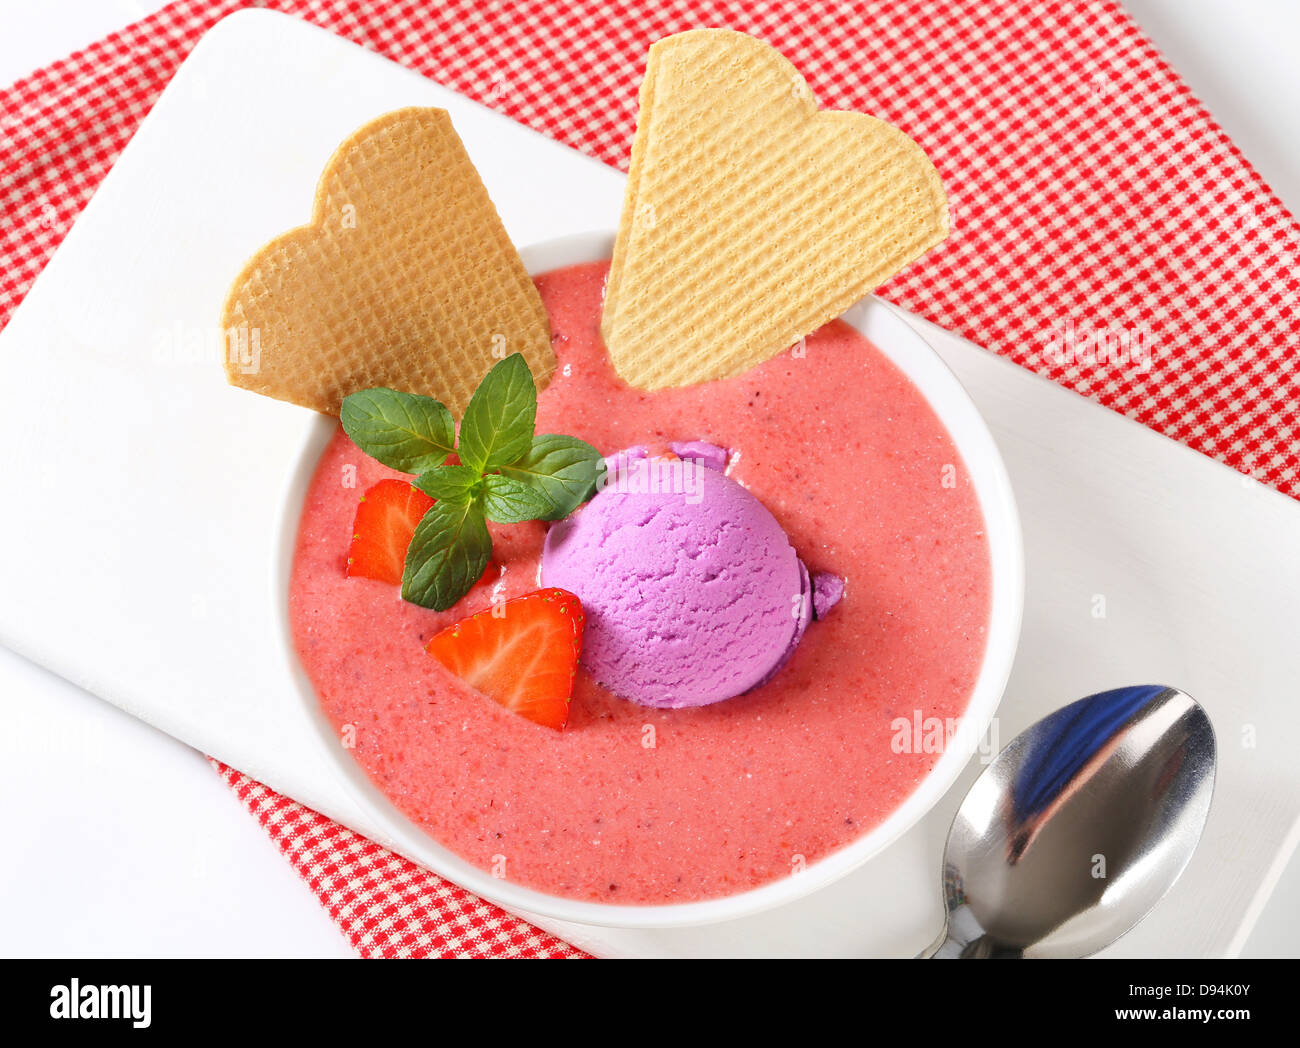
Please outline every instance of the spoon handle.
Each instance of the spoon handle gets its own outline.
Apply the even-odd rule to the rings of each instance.
[[[938,955],[939,951],[946,943],[948,939],[948,929],[946,924],[935,940],[916,955],[914,959],[930,959],[934,958]]]
[[[1018,949],[1000,944],[986,934],[981,933],[969,938],[958,933],[950,921],[930,945],[916,955],[916,959],[1023,959],[1023,953]]]

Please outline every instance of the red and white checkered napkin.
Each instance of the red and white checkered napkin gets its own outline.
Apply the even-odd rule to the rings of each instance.
[[[934,159],[953,200],[954,233],[948,242],[885,287],[885,297],[1294,497],[1300,497],[1300,348],[1297,344],[1300,227],[1122,10],[1109,0],[810,2],[723,0],[610,0],[598,11],[562,0],[357,3],[350,0],[276,0],[265,4],[317,22],[610,164],[625,167],[645,49],[655,38],[692,27],[726,26],[764,37],[796,62],[825,106],[870,111],[908,130]],[[184,56],[212,23],[244,4],[237,0],[184,0],[0,93],[0,324],[6,319]],[[225,767],[217,766],[364,955],[575,956],[568,946]]]

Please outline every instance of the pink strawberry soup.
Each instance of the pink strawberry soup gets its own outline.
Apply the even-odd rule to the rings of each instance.
[[[344,575],[358,494],[394,472],[366,457],[339,430],[319,463],[303,507],[289,593],[292,638],[323,709],[371,780],[422,830],[471,862],[545,893],[622,905],[686,902],[747,890],[788,875],[867,833],[897,808],[939,759],[932,747],[909,746],[900,723],[961,717],[981,668],[990,608],[990,557],[981,510],[961,459],[942,423],[910,381],[860,334],[837,320],[791,350],[736,378],[649,394],[623,385],[612,369],[597,331],[606,262],[562,269],[536,278],[552,324],[558,372],[540,396],[537,431],[577,435],[607,454],[631,445],[702,439],[732,450],[732,474],[771,509],[811,571],[832,571],[848,580],[843,601],[810,627],[792,658],[772,680],[746,695],[696,709],[655,710],[615,697],[579,670],[567,729],[559,733],[516,716],[465,686],[423,650],[439,629],[489,605],[494,587],[482,586],[442,614],[403,602],[395,586]],[[536,590],[545,524],[492,525],[500,597]]]

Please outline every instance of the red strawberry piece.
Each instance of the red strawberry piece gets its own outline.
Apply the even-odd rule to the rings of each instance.
[[[357,510],[347,566],[347,576],[359,576],[400,585],[407,549],[417,526],[424,515],[434,504],[434,500],[404,480],[387,478],[370,487],[362,496]]]
[[[453,624],[431,638],[426,650],[447,669],[493,701],[534,722],[559,730],[567,724],[574,677],[581,650],[585,615],[578,597],[567,591],[551,587],[520,596]]]

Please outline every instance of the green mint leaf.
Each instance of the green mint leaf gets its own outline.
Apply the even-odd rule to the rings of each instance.
[[[483,506],[488,519],[501,523],[515,523],[523,521],[545,519],[554,509],[552,502],[542,491],[519,481],[495,474],[484,477],[485,489]]]
[[[529,449],[518,460],[500,468],[501,475],[541,491],[551,503],[550,512],[535,519],[556,520],[566,516],[593,495],[598,481],[605,469],[602,456],[592,445],[573,437],[555,434],[542,434],[533,437]]]
[[[461,423],[458,453],[463,463],[481,473],[514,461],[528,450],[533,434],[536,417],[537,390],[530,371],[522,355],[515,353],[502,360],[489,371],[472,396]]]
[[[491,554],[492,545],[481,506],[473,502],[458,503],[439,501],[425,515],[416,529],[408,548],[402,582],[402,597],[410,602],[439,611],[448,609],[464,596],[483,574]]]
[[[462,503],[471,501],[475,494],[474,490],[480,479],[480,474],[467,466],[459,465],[444,465],[425,472],[414,482],[416,487],[436,500]]]
[[[429,397],[401,392],[383,387],[376,387],[354,393],[343,399],[339,419],[349,438],[365,453],[391,468],[407,473],[418,474],[441,465],[454,450],[454,421],[448,409],[441,403]]]

